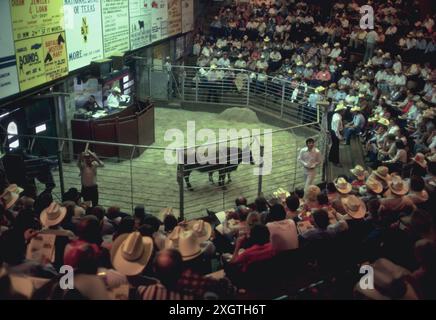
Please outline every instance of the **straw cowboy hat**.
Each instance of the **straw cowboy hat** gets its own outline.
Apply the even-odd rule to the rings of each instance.
[[[387,127],[388,125],[389,127],[389,120],[385,118],[381,118],[377,121],[378,123],[379,124]]]
[[[112,90],[112,92],[119,93],[121,93],[121,91],[119,87],[114,87]]]
[[[322,46],[323,48],[327,48],[329,46],[328,43],[324,43]]]
[[[5,190],[9,191],[13,193],[15,193],[19,195],[20,193],[24,191],[24,189],[20,187],[16,184],[10,184]]]
[[[352,169],[350,169],[350,172],[360,180],[364,180],[368,173],[369,172],[365,171],[363,167],[359,165],[357,165]]]
[[[339,47],[340,45],[340,43],[336,42],[335,44],[334,42],[334,47]]]
[[[60,224],[65,217],[66,215],[67,209],[64,207],[60,206],[57,202],[53,201],[50,205],[41,212],[40,219],[41,223],[44,227],[48,227],[53,226]]]
[[[193,259],[199,256],[206,250],[207,246],[201,246],[201,243],[195,234],[193,230],[185,230],[180,232],[179,236],[178,245],[178,249],[181,254],[184,261],[188,261]]]
[[[375,175],[379,178],[385,181],[387,181],[391,180],[391,176],[389,174],[389,169],[385,166],[380,166],[375,170],[377,171],[373,171],[374,175]]]
[[[300,60],[301,61],[297,61],[296,64],[298,66],[304,65],[302,64],[304,63]]]
[[[422,115],[423,118],[433,119],[435,115],[434,111],[431,109],[427,109],[426,111],[425,109]]]
[[[309,185],[305,191],[305,199],[309,200],[310,201],[314,201],[318,198],[317,197],[321,192],[320,188],[318,186],[314,185]]]
[[[138,232],[133,232],[129,234],[123,234],[117,237],[111,249],[111,261],[114,268],[118,271],[125,275],[136,275],[142,272],[150,259],[153,249],[153,240],[149,237],[144,237]]]
[[[343,77],[344,76],[349,75],[349,72],[350,71],[346,70],[342,72]]]
[[[10,191],[6,189],[0,197],[0,199],[4,207],[4,209],[8,209],[12,207],[16,202],[18,200],[19,196],[18,194]]]
[[[366,207],[363,201],[359,198],[354,195],[350,195],[350,196],[342,198],[341,201],[346,213],[351,217],[354,219],[360,219],[364,217],[366,213]]]
[[[180,213],[180,211],[171,207],[167,207],[162,209],[161,208],[159,216],[161,217],[161,221],[163,221],[164,220],[166,216],[171,215],[176,216],[174,217],[179,217]]]
[[[209,240],[212,234],[212,228],[210,224],[209,223],[202,220],[190,220],[186,225],[186,230],[192,230],[197,238],[199,242],[203,242]]]
[[[356,106],[353,106],[350,110],[350,112],[360,112],[361,111],[360,107]]]
[[[375,179],[371,178],[369,179],[367,179],[366,184],[365,183],[366,188],[377,194],[378,194],[382,193],[383,189],[383,187],[381,183]]]
[[[351,184],[347,182],[343,177],[336,179],[334,183],[336,188],[340,194],[348,194],[352,189],[352,188]]]
[[[325,89],[326,88],[322,86],[318,86],[315,90],[315,92],[320,93],[318,92],[323,92]]]
[[[239,54],[238,54],[237,58],[241,59],[243,56],[241,53]]]
[[[359,283],[357,283],[354,290],[365,297],[366,299],[377,300],[417,300],[418,297],[415,291],[409,282],[400,280],[411,273],[406,269],[398,265],[396,265],[390,261],[384,258],[379,258],[372,266],[374,273],[374,289],[362,288]]]
[[[407,194],[408,190],[409,192],[409,187],[407,183],[399,176],[394,176],[392,179],[392,180],[389,185],[389,188],[390,190],[393,194],[401,196]]]
[[[269,36],[267,36],[264,38],[264,42],[269,42],[270,40]]]
[[[217,65],[216,64],[212,64],[210,67],[210,69],[216,69],[217,67]]]
[[[307,69],[308,68],[312,67],[312,62],[311,64],[310,62],[306,64]]]
[[[293,74],[293,70],[292,69],[288,69],[287,73],[289,74]]]
[[[343,102],[341,102],[338,104],[337,105],[334,111],[335,112],[339,112],[337,111],[345,110],[346,108],[346,107]]]
[[[411,159],[419,165],[424,168],[427,168],[427,160],[426,162],[424,154],[420,153],[418,153]]]

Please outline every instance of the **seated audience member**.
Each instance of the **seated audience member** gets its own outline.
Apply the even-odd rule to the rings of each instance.
[[[312,214],[314,222],[314,228],[310,229],[306,231],[301,234],[301,239],[305,242],[313,240],[318,240],[331,239],[332,235],[326,230],[329,224],[329,216],[326,210],[322,209],[318,209]]]
[[[381,207],[380,212],[384,214],[389,214],[389,213],[397,215],[402,212],[409,212],[413,211],[416,207],[413,202],[409,198],[405,196],[409,190],[409,186],[401,177],[397,176],[393,176],[392,180],[389,184],[389,195],[384,198],[380,199]]]
[[[428,192],[425,189],[425,182],[423,178],[419,176],[412,176],[410,180],[410,192],[405,196],[408,198],[416,205],[418,206],[419,205],[427,202],[429,198]]]
[[[267,217],[266,224],[269,230],[272,248],[278,252],[298,248],[298,242],[297,231],[295,222],[291,219],[287,219],[285,210],[282,205],[278,204],[274,204],[271,208],[270,212]]]
[[[352,185],[348,182],[347,182],[345,178],[341,177],[335,180],[335,187],[338,193],[336,199],[335,199],[331,202],[334,209],[339,213],[343,215],[347,214],[347,212],[343,205],[343,201],[341,200],[348,198],[350,195],[351,190],[352,192]]]
[[[412,273],[408,279],[417,293],[418,297],[421,299],[432,300],[436,299],[436,293],[434,289],[436,286],[436,247],[435,242],[427,239],[423,239],[416,242],[415,247],[415,253],[417,260],[419,264],[419,268]]]
[[[350,171],[353,175],[354,176],[351,184],[354,190],[355,189],[356,190],[360,188],[361,186],[365,185],[365,180],[368,175],[367,171],[365,171],[363,167],[359,165],[357,165],[352,169],[350,169]]]
[[[307,211],[311,211],[315,209],[318,209],[319,205],[318,200],[317,202],[317,197],[321,192],[320,188],[318,186],[312,185],[307,188],[307,189],[304,196],[305,202],[303,208],[303,210]]]
[[[292,195],[286,198],[286,208],[285,206],[286,214],[286,218],[289,219],[298,220],[299,209],[300,207],[300,202],[298,197],[294,195]]]

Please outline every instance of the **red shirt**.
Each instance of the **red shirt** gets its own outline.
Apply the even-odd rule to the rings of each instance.
[[[273,250],[272,246],[273,245],[269,242],[263,245],[254,245],[246,250],[238,256],[234,262],[240,264],[241,264],[241,269],[244,273],[246,271],[249,265],[255,262],[271,259],[275,254],[275,250]]]

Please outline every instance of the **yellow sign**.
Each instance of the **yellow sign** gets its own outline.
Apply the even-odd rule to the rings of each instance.
[[[17,66],[20,90],[23,91],[42,84],[46,81],[44,62],[44,51],[41,37],[33,38],[15,42]]]
[[[56,33],[42,37],[37,37],[16,42],[16,54],[18,70],[18,75],[21,91],[29,89],[64,76],[68,74],[67,56],[65,42],[65,35],[62,31],[61,33]]]
[[[46,79],[47,82],[60,78],[68,74],[67,55],[66,51],[65,38],[65,32],[56,33],[49,35],[43,37],[44,60]]]
[[[63,20],[64,16],[63,0],[10,0],[14,40],[16,41],[58,32],[64,31],[64,24]]]
[[[182,13],[181,0],[168,0],[168,36],[170,36],[178,34],[182,32]]]

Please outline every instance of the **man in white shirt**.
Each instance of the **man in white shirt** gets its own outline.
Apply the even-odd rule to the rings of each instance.
[[[306,146],[301,149],[299,153],[298,161],[303,165],[304,169],[305,191],[311,184],[312,186],[315,179],[317,167],[321,164],[322,160],[320,151],[315,147],[315,143],[314,139],[310,138],[306,140]]]
[[[344,113],[345,113],[346,107],[342,101],[336,106],[331,122],[330,131],[332,143],[329,154],[329,160],[335,165],[339,167],[341,166],[340,161],[339,153],[339,149],[340,141],[344,139],[342,134],[343,126],[342,118]]]
[[[366,46],[365,50],[364,61],[365,63],[370,59],[372,58],[374,51],[375,45],[377,42],[379,38],[377,32],[374,30],[370,30],[372,31],[368,32],[365,39],[366,39]]]
[[[111,94],[108,96],[107,100],[107,104],[109,109],[118,107],[120,103],[122,100],[121,94],[121,90],[117,87],[114,87],[112,90]]]

